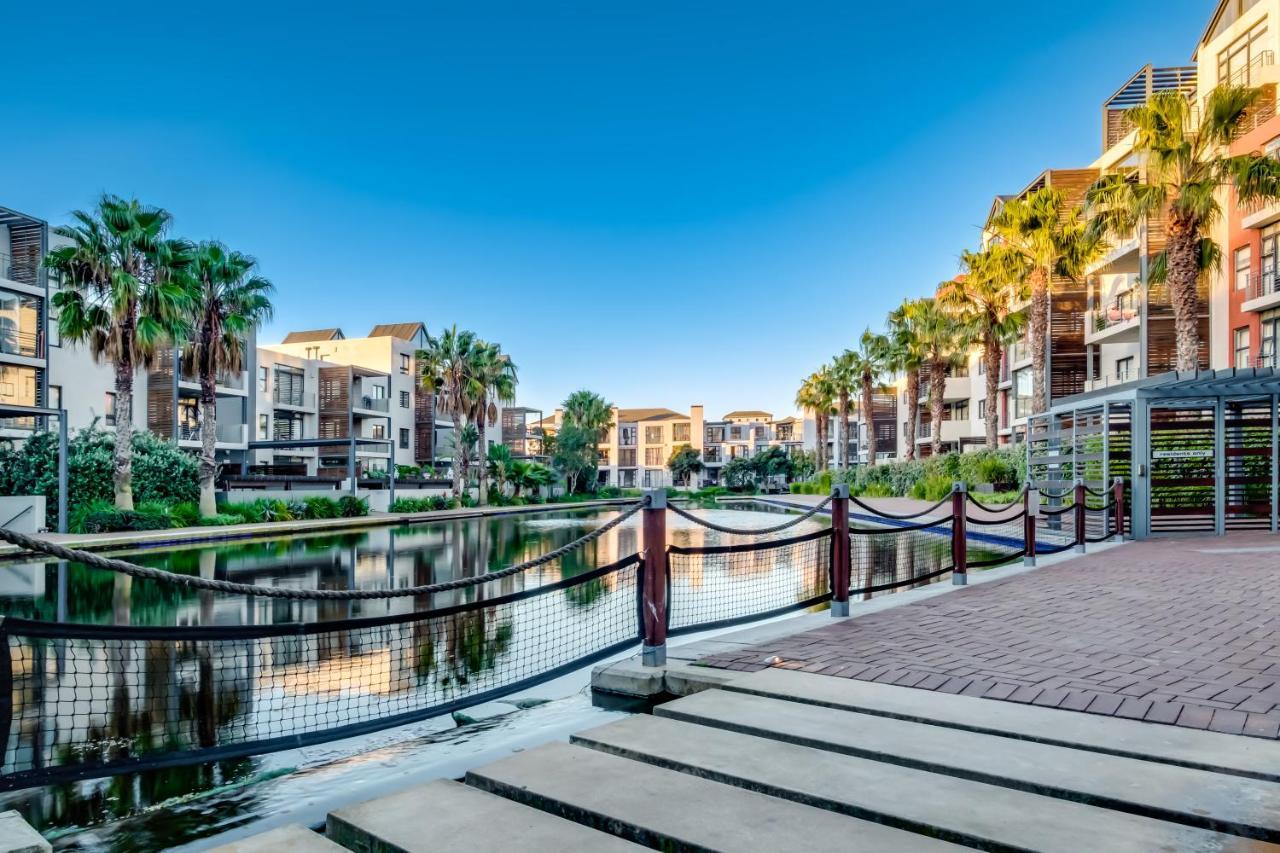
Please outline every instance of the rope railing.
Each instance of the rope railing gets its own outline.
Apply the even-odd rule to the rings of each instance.
[[[793,517],[787,521],[773,526],[761,528],[737,528],[716,523],[669,503],[667,508],[675,515],[704,528],[729,535],[754,536],[773,534],[794,527],[818,514],[831,504],[833,498],[829,497],[802,513]]]
[[[1013,500],[1005,504],[987,504],[981,501],[971,492],[966,492],[969,501],[984,511],[993,512],[1000,512],[1014,506],[1019,506],[1026,495],[1028,490],[1025,486],[1016,496]]]
[[[926,516],[952,501],[952,496],[947,496],[931,506],[913,513],[901,514],[890,513],[880,508],[874,507],[855,497],[848,498],[849,503],[859,507],[875,515],[892,520],[905,521],[912,520]]]

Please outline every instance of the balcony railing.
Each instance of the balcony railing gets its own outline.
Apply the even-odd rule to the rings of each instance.
[[[367,410],[382,412],[388,412],[390,405],[390,397],[374,397],[365,395],[360,397],[356,398],[358,407]]]
[[[276,386],[273,393],[273,400],[275,404],[298,407],[315,408],[315,394],[311,392],[306,392],[299,389],[289,389]]]
[[[1274,51],[1264,50],[1258,53],[1248,65],[1238,69],[1225,81],[1219,81],[1220,85],[1224,83],[1234,86],[1244,86],[1249,87],[1258,85],[1261,78],[1261,69],[1274,65],[1275,61]]]
[[[1252,278],[1247,289],[1247,300],[1253,300],[1272,295],[1278,292],[1277,276],[1274,269]]]
[[[0,278],[30,286],[43,287],[45,283],[45,270],[39,259],[33,256],[20,256],[16,257],[8,253],[0,252]]]
[[[1256,360],[1256,366],[1260,368],[1280,368],[1280,355],[1274,352],[1260,354]]]
[[[13,329],[0,329],[0,353],[31,358],[41,358],[44,354],[44,349],[42,335],[34,332],[26,332]]]
[[[247,439],[247,425],[239,423],[233,422],[229,423],[216,423],[215,442],[227,444],[236,444],[245,443]],[[200,423],[179,423],[178,428],[178,439],[184,441],[201,441],[203,433]]]
[[[1130,291],[1115,298],[1104,308],[1096,309],[1093,313],[1093,323],[1094,331],[1099,331],[1131,321],[1139,316],[1139,308],[1134,292]]]

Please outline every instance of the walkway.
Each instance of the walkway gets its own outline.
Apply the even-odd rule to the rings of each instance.
[[[846,678],[1265,738],[1280,737],[1280,539],[1268,534],[1239,534],[1221,538],[1146,541],[1047,568],[839,622],[746,649],[713,655],[702,663],[731,670],[752,671],[777,667]]]

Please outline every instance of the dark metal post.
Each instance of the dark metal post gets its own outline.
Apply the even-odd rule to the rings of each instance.
[[[1086,550],[1086,493],[1083,479],[1077,478],[1074,485],[1073,494],[1074,505],[1073,510],[1075,529],[1075,552],[1083,554]]]
[[[849,615],[849,600],[851,569],[851,553],[849,533],[849,487],[846,482],[832,485],[831,517],[832,521],[832,571],[831,575],[832,593],[831,616],[836,617],[844,617]]]
[[[953,484],[952,499],[952,537],[953,585],[967,585],[967,534],[966,515],[967,485],[962,481],[958,481]]]
[[[1036,566],[1036,532],[1040,501],[1039,491],[1033,488],[1029,480],[1024,495],[1024,566]]]
[[[644,578],[641,594],[641,604],[644,636],[642,650],[642,662],[644,666],[664,666],[666,662],[667,590],[667,544],[666,525],[667,497],[664,489],[654,489],[645,492],[649,502],[643,512]]]
[[[358,490],[357,473],[356,440],[353,434],[350,433],[348,453],[348,473],[350,480],[350,485],[349,490],[351,495],[356,495]]]
[[[1124,482],[1122,477],[1115,477],[1113,484],[1113,493],[1115,506],[1113,511],[1116,522],[1116,531],[1117,541],[1123,541],[1125,538],[1125,512],[1124,489]]]

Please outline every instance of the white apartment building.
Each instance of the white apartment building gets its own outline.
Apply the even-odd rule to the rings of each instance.
[[[36,427],[36,420],[22,410],[44,407],[58,408],[58,397],[49,386],[47,322],[48,282],[42,263],[48,244],[48,226],[44,221],[6,208],[0,208],[0,408],[0,437],[22,437]]]

